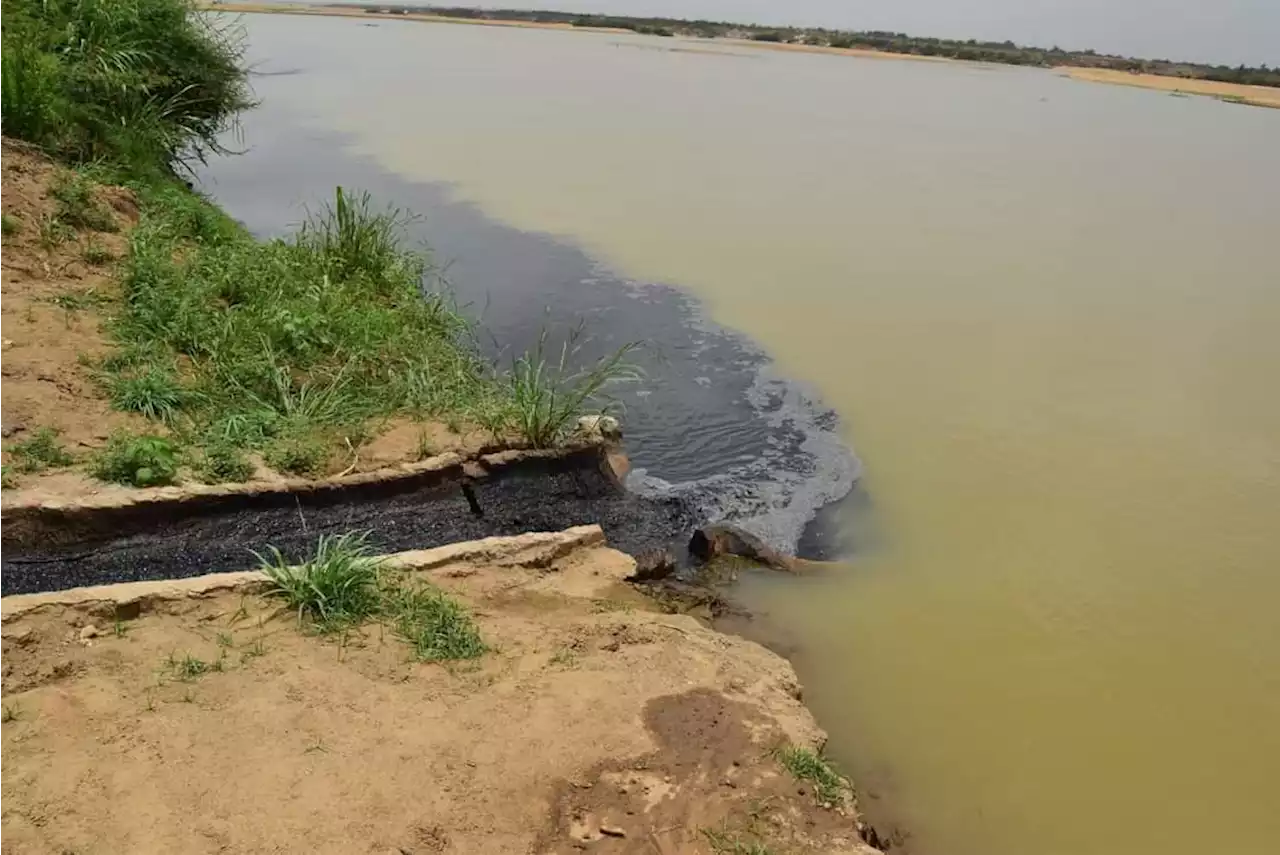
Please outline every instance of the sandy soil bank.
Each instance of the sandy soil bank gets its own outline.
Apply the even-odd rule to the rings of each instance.
[[[120,852],[569,853],[874,852],[861,841],[851,792],[820,806],[814,785],[783,770],[774,752],[781,745],[818,748],[825,737],[798,699],[800,690],[790,665],[758,645],[711,631],[688,617],[653,613],[622,581],[635,567],[630,558],[606,547],[598,527],[505,538],[399,555],[396,564],[451,592],[470,609],[491,652],[471,664],[447,666],[410,661],[407,647],[383,626],[369,625],[341,641],[300,632],[295,617],[261,595],[261,578],[249,573],[6,598],[3,602],[4,689],[4,853]],[[189,658],[208,666],[183,675],[172,664]]]
[[[1179,93],[1209,96],[1228,101],[1263,107],[1280,108],[1280,89],[1269,87],[1248,85],[1147,74],[1140,74],[1110,69],[1099,69],[1062,67],[1059,72],[1073,79],[1091,82],[1131,86]]]

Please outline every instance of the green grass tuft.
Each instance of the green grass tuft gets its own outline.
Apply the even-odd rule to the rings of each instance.
[[[58,440],[59,432],[55,429],[47,426],[36,429],[29,439],[10,444],[6,449],[10,454],[14,471],[22,473],[38,472],[51,468],[58,468],[68,466],[74,463],[74,458]]]
[[[586,368],[572,370],[571,365],[582,349],[584,327],[580,324],[570,332],[561,348],[558,358],[553,362],[547,359],[547,330],[543,330],[534,349],[517,359],[510,374],[509,383],[517,429],[534,448],[552,447],[567,433],[575,419],[591,409],[603,415],[613,402],[601,397],[609,385],[617,382],[635,380],[641,376],[638,367],[627,361],[627,356],[639,346],[634,343],[625,345]]]
[[[110,396],[112,408],[124,412],[134,412],[156,421],[172,425],[181,409],[190,396],[170,370],[153,367],[140,374],[132,376],[115,376],[110,383]]]
[[[69,312],[76,312],[100,306],[110,301],[110,298],[93,288],[86,289],[69,289],[49,298],[49,302]]]
[[[91,460],[90,473],[99,480],[131,486],[149,487],[176,483],[178,471],[178,448],[172,440],[154,435],[133,435],[125,433],[114,434],[106,446]]]
[[[22,228],[22,220],[16,216],[5,213],[6,214],[0,215],[0,233],[4,237],[8,237],[20,233]]]
[[[56,203],[55,218],[72,228],[84,228],[102,232],[116,232],[119,227],[112,212],[95,198],[95,184],[86,177],[75,172],[64,172],[58,174],[50,185],[50,194]]]
[[[271,546],[268,556],[256,554],[260,568],[272,581],[271,594],[282,598],[299,614],[299,619],[308,618],[322,631],[329,632],[348,628],[376,614],[380,608],[379,573],[380,562],[369,555],[368,536],[367,532],[320,537],[313,558],[301,564],[291,564],[277,548]]]
[[[254,465],[239,448],[225,443],[209,445],[205,447],[203,456],[196,468],[201,480],[208,484],[244,482],[252,478],[255,470]]]
[[[438,589],[426,585],[419,587],[399,587],[388,592],[385,606],[395,631],[412,646],[416,658],[422,661],[461,660],[478,658],[488,651],[471,617],[462,606]]]
[[[702,828],[702,833],[707,840],[712,852],[716,855],[774,855],[774,851],[764,842],[744,835],[736,834],[724,829],[716,829]]]
[[[458,602],[429,584],[411,582],[407,576],[386,572],[380,559],[371,555],[367,532],[352,532],[341,535],[320,536],[312,559],[293,565],[278,549],[271,547],[267,555],[256,554],[260,569],[272,582],[269,595],[281,598],[321,633],[345,632],[369,619],[380,619],[413,648],[414,656],[421,661],[465,660],[481,657],[488,649],[470,615]]]
[[[46,214],[39,219],[39,242],[42,248],[50,252],[71,238],[74,234],[71,228],[54,216]]]
[[[265,447],[264,460],[270,467],[278,471],[301,476],[316,477],[324,474],[330,455],[330,448],[323,436],[308,435],[299,432],[287,434],[274,440]]]
[[[826,805],[837,805],[849,787],[848,781],[833,768],[828,761],[819,754],[807,748],[795,746],[787,746],[777,751],[777,758],[781,765],[797,779],[811,783],[819,803]]]
[[[82,251],[82,257],[86,263],[95,266],[101,266],[117,260],[116,255],[98,240],[90,237]]]
[[[179,657],[172,652],[165,663],[166,669],[174,678],[186,682],[190,682],[212,671],[221,669],[215,667],[215,663],[209,663],[192,656],[188,652]]]

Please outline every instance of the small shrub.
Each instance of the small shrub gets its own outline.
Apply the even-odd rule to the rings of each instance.
[[[89,229],[102,232],[118,232],[118,225],[111,211],[96,198],[94,191],[95,185],[87,178],[74,172],[59,174],[50,185],[50,193],[56,202],[55,218],[71,227]]]
[[[413,647],[415,657],[422,661],[474,659],[483,655],[487,649],[471,617],[462,606],[441,591],[429,586],[413,588],[396,588],[389,591],[387,608],[395,631]]]
[[[21,231],[22,223],[18,217],[6,213],[0,216],[0,232],[5,238],[17,234]]]
[[[174,421],[187,398],[187,392],[171,372],[154,368],[140,375],[116,377],[111,383],[110,398],[112,407],[118,411],[138,413],[152,420],[170,423]]]
[[[177,448],[171,440],[155,435],[139,435],[117,434],[109,440],[107,447],[97,454],[91,465],[91,474],[100,480],[138,487],[147,487],[171,484],[176,481],[178,460]]]
[[[241,449],[229,444],[220,443],[206,446],[203,458],[197,468],[203,481],[210,484],[247,481],[254,475],[254,466]]]
[[[5,489],[15,489],[18,485],[18,480],[12,468],[9,464],[3,464],[0,468],[0,488]]]
[[[369,554],[368,532],[337,535],[325,535],[319,539],[314,556],[304,563],[291,565],[277,548],[270,546],[269,557],[254,553],[259,562],[259,569],[269,577],[273,585],[270,594],[284,599],[299,614],[299,619],[310,618],[321,631],[328,632],[350,627],[379,611],[380,597],[378,582],[380,561]]]
[[[11,444],[8,448],[16,471],[26,473],[43,471],[48,468],[55,468],[68,466],[74,462],[74,458],[61,444],[58,440],[59,431],[48,426],[37,429],[29,439]]]
[[[818,801],[825,805],[836,805],[849,787],[847,780],[841,775],[818,753],[806,748],[795,746],[787,746],[776,752],[780,764],[798,780],[809,781],[813,786]]]

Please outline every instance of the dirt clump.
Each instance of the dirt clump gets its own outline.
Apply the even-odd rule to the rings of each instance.
[[[478,660],[443,665],[416,662],[390,626],[371,624],[335,637],[301,633],[295,616],[251,587],[144,584],[4,601],[3,852],[91,851],[212,853],[297,852],[318,853],[719,852],[743,834],[768,843],[774,852],[869,852],[859,840],[852,802],[825,809],[775,761],[772,749],[782,743],[818,747],[824,737],[798,699],[799,687],[790,665],[759,646],[616,597],[635,564],[627,556],[587,539],[567,554],[540,535],[536,544],[409,561],[418,576],[447,590],[470,610],[490,651]]]

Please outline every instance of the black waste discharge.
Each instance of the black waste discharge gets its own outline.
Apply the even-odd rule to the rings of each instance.
[[[46,515],[33,534],[31,525],[16,526],[23,536],[11,538],[6,523],[0,589],[3,596],[122,582],[181,578],[210,573],[252,569],[258,564],[253,554],[275,546],[290,562],[307,560],[321,535],[368,530],[374,551],[386,553],[533,531],[557,531],[577,525],[601,524],[610,545],[632,555],[646,549],[681,546],[695,523],[685,504],[677,498],[649,499],[625,491],[600,468],[600,456],[592,451],[555,458],[527,460],[474,480],[409,479],[291,493],[247,494],[182,504],[77,511],[75,519]]]

